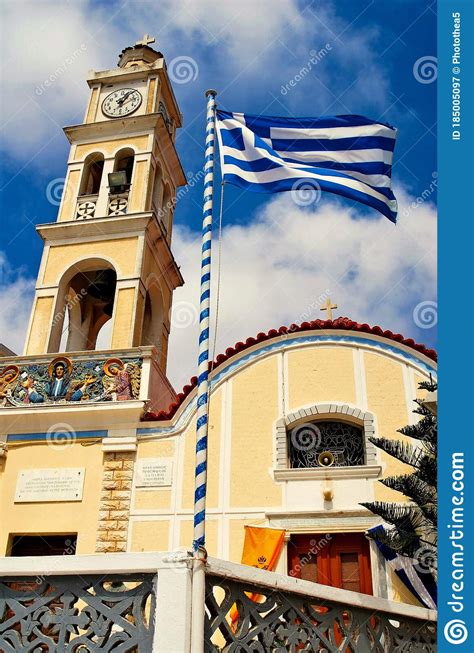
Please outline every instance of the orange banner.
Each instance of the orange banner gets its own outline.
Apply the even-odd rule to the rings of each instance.
[[[245,537],[241,563],[243,564],[271,571],[276,567],[284,542],[285,530],[261,527],[245,526]],[[238,611],[235,604],[230,613],[231,625],[234,630],[238,620]],[[251,600],[258,602],[260,594],[246,594]]]

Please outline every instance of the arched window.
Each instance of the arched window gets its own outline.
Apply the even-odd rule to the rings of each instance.
[[[95,195],[99,193],[104,165],[104,158],[102,154],[98,153],[93,153],[87,157],[84,163],[84,168],[79,192],[79,196],[88,195]]]
[[[276,421],[274,426],[275,442],[274,474],[276,480],[294,480],[300,478],[318,478],[322,475],[340,476],[350,474],[352,478],[377,477],[381,470],[377,449],[369,439],[376,434],[375,416],[371,413],[343,403],[308,405],[288,413]]]
[[[119,151],[116,155],[114,165],[114,172],[122,172],[122,171],[126,173],[126,184],[130,185],[132,180],[135,152],[130,148],[126,148]]]
[[[340,467],[364,465],[366,461],[363,430],[361,426],[349,422],[332,420],[319,420],[300,424],[288,430],[288,445],[289,467],[293,469],[320,467]]]

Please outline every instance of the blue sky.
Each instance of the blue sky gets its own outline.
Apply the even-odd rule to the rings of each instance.
[[[288,193],[265,197],[227,186],[224,219],[222,291],[222,322],[219,326],[217,352],[239,339],[289,322],[324,317],[319,309],[322,295],[329,292],[341,308],[335,313],[382,326],[434,346],[436,326],[428,328],[436,299],[435,273],[436,91],[431,63],[421,69],[424,59],[436,57],[436,4],[412,0],[349,0],[325,1],[269,0],[216,3],[207,0],[187,2],[48,2],[3,3],[1,133],[2,156],[0,166],[2,241],[0,258],[1,340],[20,352],[42,246],[33,225],[56,220],[57,204],[51,196],[64,174],[69,145],[60,127],[82,121],[88,90],[85,80],[88,70],[114,67],[120,49],[134,43],[145,32],[157,37],[155,47],[164,53],[170,70],[183,57],[190,58],[191,80],[173,85],[185,122],[176,142],[185,172],[192,177],[203,165],[204,89],[217,88],[219,106],[233,111],[296,116],[355,113],[390,123],[399,129],[393,174],[395,194],[399,197],[401,218],[396,228],[380,215],[344,199],[326,195],[315,206],[300,206]],[[172,374],[177,386],[191,375],[195,345],[198,254],[202,185],[197,183],[179,202],[175,215],[174,251],[188,284],[175,295],[174,331],[171,342]],[[326,54],[304,74],[314,50]],[[45,89],[41,83],[57,70],[54,84]]]

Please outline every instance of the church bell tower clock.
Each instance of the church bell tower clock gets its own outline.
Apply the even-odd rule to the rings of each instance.
[[[24,353],[28,357],[49,354],[62,354],[67,358],[74,358],[73,353],[103,349],[101,334],[108,333],[109,341],[106,347],[111,353],[129,349],[153,347],[153,365],[165,380],[172,291],[184,282],[170,248],[176,192],[186,181],[175,147],[176,130],[181,127],[182,119],[167,73],[163,55],[149,45],[155,40],[145,35],[144,39],[121,51],[117,68],[92,73],[88,81],[90,93],[83,123],[64,128],[70,147],[63,195],[56,222],[37,226],[37,230],[44,242],[44,248]]]

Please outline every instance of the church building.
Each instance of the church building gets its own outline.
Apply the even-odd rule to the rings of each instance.
[[[23,355],[0,357],[0,556],[68,555],[187,550],[192,547],[197,393],[195,377],[179,392],[166,377],[173,291],[185,282],[173,254],[173,214],[177,190],[187,183],[174,142],[183,121],[162,54],[151,47],[148,36],[134,46],[123,49],[116,68],[92,73],[87,82],[91,91],[82,123],[64,128],[70,147],[64,192],[56,221],[36,226],[44,245]],[[396,430],[415,421],[414,400],[424,394],[417,386],[436,374],[436,353],[401,335],[343,317],[333,318],[330,301],[325,319],[284,326],[269,324],[267,333],[251,334],[215,359],[210,377],[206,546],[209,556],[240,563],[246,526],[285,530],[284,543],[275,572],[361,593],[419,605],[364,533],[381,521],[360,504],[375,500],[402,501],[404,497],[378,482],[382,477],[410,471],[369,442],[370,436],[404,439]],[[98,336],[106,323],[111,332],[110,349],[98,349]]]

